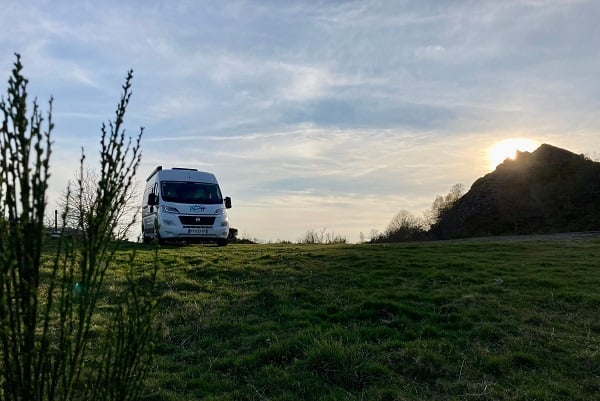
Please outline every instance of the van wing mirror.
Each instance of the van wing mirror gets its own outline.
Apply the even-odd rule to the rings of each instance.
[[[225,207],[228,209],[230,209],[232,206],[231,198],[229,197],[225,197]]]
[[[158,205],[158,197],[156,194],[152,193],[151,192],[148,196],[148,205],[152,206],[157,205]]]

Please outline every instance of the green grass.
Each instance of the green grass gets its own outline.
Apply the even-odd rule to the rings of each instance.
[[[161,270],[158,289],[158,322],[159,338],[144,400],[547,400],[600,400],[600,241],[590,239],[567,241],[494,242],[442,242],[417,244],[308,246],[304,245],[235,245],[222,248],[209,246],[163,247],[158,254]],[[139,266],[150,266],[153,255],[151,247],[130,245],[136,249]]]

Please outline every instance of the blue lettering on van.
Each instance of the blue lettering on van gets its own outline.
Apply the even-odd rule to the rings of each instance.
[[[190,206],[190,212],[201,212],[205,211],[206,208],[204,206],[196,205],[192,205],[194,206]]]

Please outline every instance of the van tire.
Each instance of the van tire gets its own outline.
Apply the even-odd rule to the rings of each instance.
[[[227,246],[228,242],[229,241],[225,238],[226,239],[218,239],[217,241],[217,245],[220,247]]]
[[[143,225],[142,226],[142,239],[144,244],[148,244],[152,242],[152,238],[145,235],[145,233]]]

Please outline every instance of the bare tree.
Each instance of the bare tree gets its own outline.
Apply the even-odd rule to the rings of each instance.
[[[342,235],[336,234],[333,232],[327,232],[327,227],[323,227],[320,232],[313,229],[309,229],[302,237],[298,239],[298,243],[303,244],[342,244],[347,242],[346,238]]]
[[[431,209],[425,212],[424,215],[426,225],[430,227],[437,223],[444,212],[449,209],[463,196],[464,192],[464,184],[458,183],[452,186],[448,194],[444,197],[440,195],[437,195],[432,205]]]
[[[454,185],[453,185],[448,194],[446,195],[445,200],[446,207],[450,207],[457,201],[461,198],[464,193],[464,186],[462,183],[458,183]]]
[[[62,213],[64,220],[63,224],[67,227],[75,229],[84,230],[88,228],[90,223],[89,218],[96,201],[100,179],[98,172],[82,163],[86,158],[82,156],[82,162],[79,169],[74,174],[74,181],[70,183],[68,188],[62,194],[61,200],[58,203],[59,209]],[[125,239],[127,236],[138,215],[139,209],[136,201],[139,198],[137,188],[137,181],[132,181],[131,186],[127,188],[123,198],[124,203],[123,207],[118,210],[116,217],[117,222],[113,234],[117,239]]]
[[[399,213],[394,216],[388,225],[385,231],[385,235],[390,235],[397,232],[418,229],[422,230],[424,227],[424,222],[420,219],[411,214],[410,212],[402,209]]]
[[[402,210],[393,217],[383,234],[374,239],[370,242],[399,242],[421,240],[426,239],[425,221],[411,214],[409,211]]]

